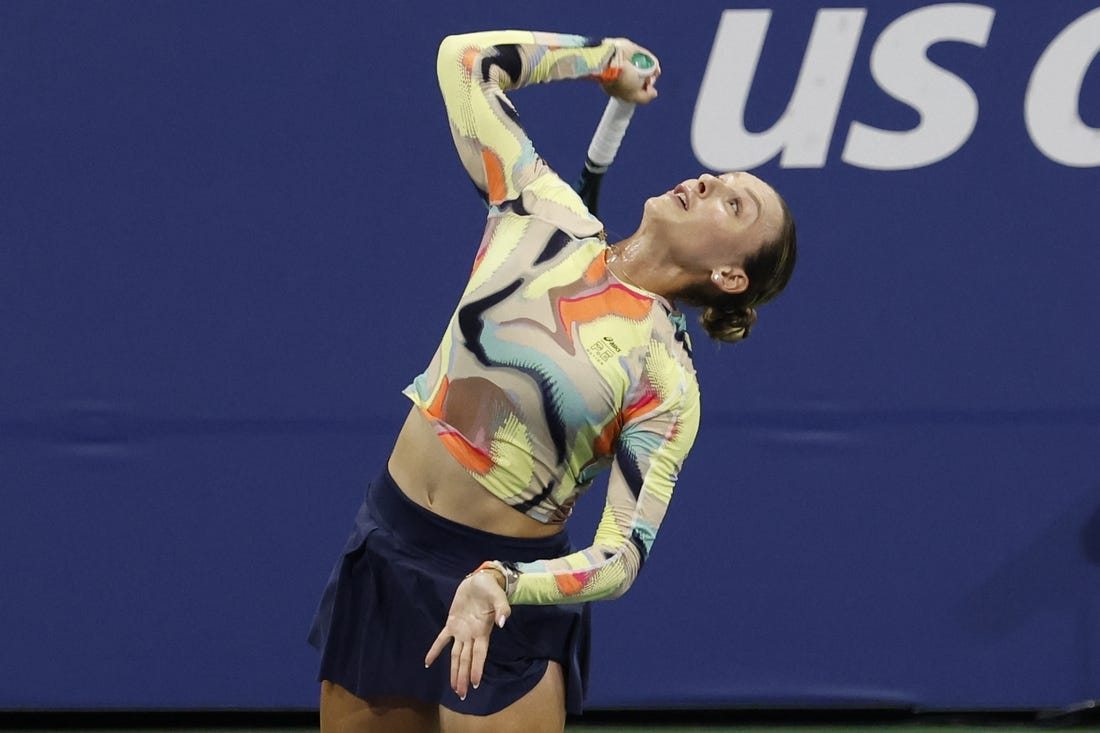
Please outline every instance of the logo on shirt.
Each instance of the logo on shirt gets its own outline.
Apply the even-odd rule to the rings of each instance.
[[[622,349],[615,342],[611,336],[605,336],[593,343],[589,350],[590,356],[595,363],[601,366],[617,355],[622,353]]]

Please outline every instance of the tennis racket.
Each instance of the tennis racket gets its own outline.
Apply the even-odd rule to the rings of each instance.
[[[631,120],[636,104],[612,97],[608,102],[589,145],[584,166],[574,187],[592,215],[597,215],[600,186],[604,175],[614,160]],[[638,52],[631,57],[631,61],[638,73],[645,77],[657,71],[654,61],[648,54]]]

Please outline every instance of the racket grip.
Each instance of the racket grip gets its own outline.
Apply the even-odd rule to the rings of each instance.
[[[588,210],[593,216],[598,215],[598,208],[600,187],[606,167],[595,167],[590,160],[587,160],[574,187]]]
[[[587,153],[586,167],[593,168],[595,173],[603,173],[613,162],[630,123],[636,104],[613,97],[609,99],[589,146]]]
[[[612,96],[608,101],[588,148],[585,164],[574,187],[592,215],[597,215],[600,186],[603,176],[613,161],[622,142],[636,107],[635,103],[625,101]],[[648,76],[656,71],[654,60],[645,53],[637,52],[631,58],[631,62],[640,75]]]

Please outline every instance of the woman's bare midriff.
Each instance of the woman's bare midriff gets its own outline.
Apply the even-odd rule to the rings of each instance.
[[[415,406],[410,412],[400,432],[388,464],[389,472],[399,487],[412,501],[451,521],[491,533],[514,537],[546,537],[561,531],[563,525],[542,523],[514,509],[493,495],[473,478],[447,450],[427,419]]]

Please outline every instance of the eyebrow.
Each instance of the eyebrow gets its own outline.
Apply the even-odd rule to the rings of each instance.
[[[756,205],[757,211],[757,218],[760,218],[762,210],[761,200],[757,196],[751,189],[745,188],[744,190]],[[733,183],[737,173],[730,174],[731,184]]]
[[[756,195],[752,190],[745,188],[746,192],[756,205],[757,209],[757,218],[759,219],[762,213],[762,207],[760,199]]]

